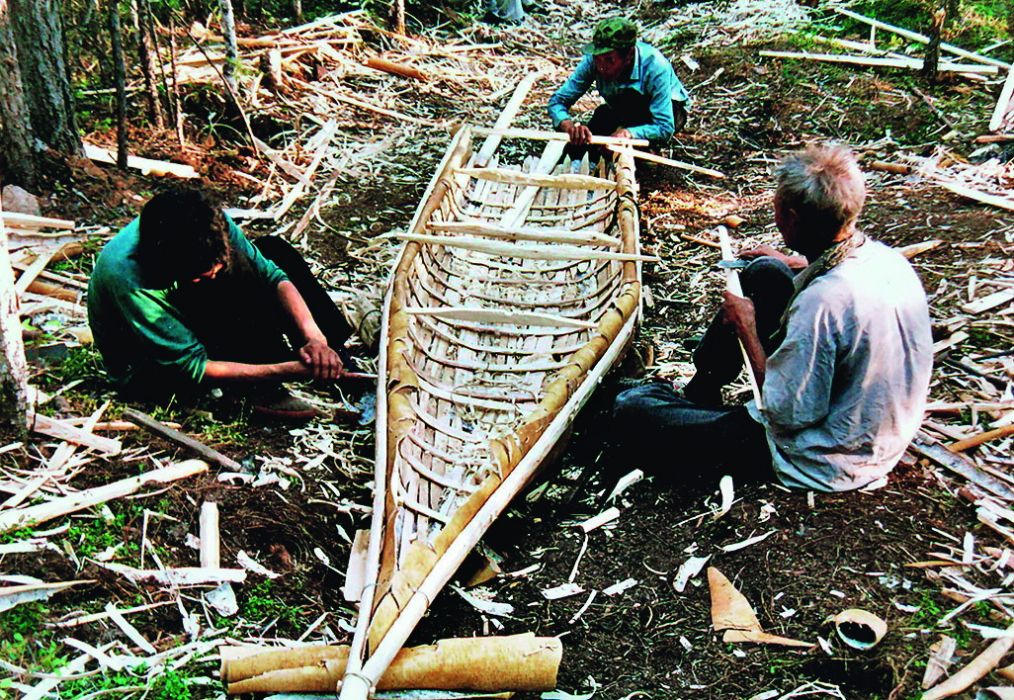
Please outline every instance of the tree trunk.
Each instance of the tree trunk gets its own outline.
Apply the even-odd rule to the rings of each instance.
[[[34,185],[36,177],[35,157],[29,111],[24,92],[12,24],[11,11],[7,0],[0,0],[0,170],[7,180],[30,186]],[[4,236],[4,251],[6,251],[6,240]]]
[[[927,46],[922,72],[923,76],[931,83],[936,83],[938,78],[938,70],[940,55],[940,46],[943,28],[947,15],[947,10],[945,5],[932,14],[932,22],[929,33],[930,40]]]
[[[401,35],[405,35],[406,31],[405,22],[405,0],[393,0],[392,11],[391,9],[392,17],[391,18],[393,31]]]
[[[127,123],[126,71],[120,17],[119,0],[108,0],[108,19],[111,41],[117,108],[117,168],[126,169],[128,160]]]
[[[172,91],[174,107],[174,125],[178,140],[182,147],[185,142],[185,138],[183,126],[184,117],[183,112],[183,108],[178,79],[177,65],[176,61],[177,49],[175,38],[176,33],[175,26],[170,15],[169,24],[169,37],[170,59],[172,74]]]
[[[226,42],[226,57],[223,68],[223,77],[233,95],[238,97],[238,88],[235,74],[238,61],[238,52],[236,36],[235,22],[231,0],[220,0],[222,32]]]
[[[303,15],[302,0],[292,0],[292,7],[294,16],[297,22],[297,23],[303,24]]]
[[[82,146],[76,123],[74,106],[65,59],[63,33],[59,0],[9,0],[14,19],[15,39],[23,83],[27,98],[33,132],[36,138],[60,153],[82,155]]]
[[[152,39],[150,11],[147,0],[138,0],[138,48],[148,102],[149,117],[158,129],[165,129],[166,125],[165,112],[158,92],[156,74],[158,68],[157,51]]]
[[[4,227],[2,205],[0,205],[0,440],[6,442],[10,439],[17,440],[23,438],[26,432],[27,400],[27,371],[17,297],[14,288],[14,280],[8,250],[6,231]],[[0,0],[0,29],[4,23],[4,16],[7,10],[6,0]],[[0,43],[0,52],[4,47]]]

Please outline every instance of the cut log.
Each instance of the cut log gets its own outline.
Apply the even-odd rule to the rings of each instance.
[[[209,461],[232,470],[242,471],[242,466],[234,460],[188,436],[179,431],[169,427],[148,415],[133,409],[126,409],[123,413],[123,418],[177,445],[190,450],[196,454]]]
[[[0,512],[0,533],[27,526],[41,523],[71,513],[80,511],[134,493],[148,485],[169,483],[198,474],[206,472],[208,468],[206,463],[196,460],[190,460],[144,474],[128,478],[28,507]]]
[[[562,645],[559,639],[524,634],[506,637],[478,637],[440,640],[437,644],[401,649],[376,686],[381,690],[406,690],[411,689],[497,691],[541,691],[555,688],[558,669],[562,656]],[[237,647],[220,647],[221,673],[229,694],[262,693],[305,693],[324,692],[333,694],[342,679],[348,657],[348,647],[316,647],[271,651]]]

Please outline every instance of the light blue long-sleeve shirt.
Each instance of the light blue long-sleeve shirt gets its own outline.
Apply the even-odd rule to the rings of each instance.
[[[622,109],[622,105],[612,105],[611,100],[624,91],[633,89],[648,98],[651,121],[646,124],[627,127],[633,137],[653,141],[665,141],[672,137],[675,127],[672,101],[681,102],[688,110],[692,100],[668,60],[656,49],[647,43],[639,41],[636,45],[635,59],[628,78],[608,82],[596,74],[593,55],[585,55],[575,71],[565,84],[558,89],[549,100],[548,111],[554,127],[558,128],[561,122],[571,118],[568,109],[588,91],[594,82],[599,93],[609,105]]]

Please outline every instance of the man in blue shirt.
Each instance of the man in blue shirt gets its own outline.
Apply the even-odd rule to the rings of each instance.
[[[646,43],[637,40],[637,27],[625,18],[611,18],[603,21],[596,27],[592,42],[584,48],[584,57],[571,77],[549,100],[548,111],[555,128],[569,134],[571,143],[577,146],[588,144],[592,134],[643,139],[660,144],[666,142],[685,125],[690,97],[668,61],[658,50]],[[605,101],[586,124],[577,123],[567,110],[588,91],[593,82]]]

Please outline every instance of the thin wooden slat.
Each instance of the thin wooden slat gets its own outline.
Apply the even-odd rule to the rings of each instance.
[[[613,152],[620,154],[629,154],[634,157],[643,160],[663,165],[706,175],[713,178],[722,179],[726,177],[725,174],[719,171],[673,159],[667,158],[654,154],[634,149],[622,148],[611,146],[607,148]]]
[[[526,174],[516,171],[501,169],[458,168],[455,173],[467,175],[473,178],[523,186],[551,187],[565,189],[606,190],[616,190],[616,182],[606,179],[590,176],[568,174],[558,175],[538,175]]]
[[[433,245],[460,248],[506,258],[542,260],[609,260],[639,262],[656,262],[658,257],[618,252],[604,251],[559,245],[541,247],[501,244],[482,239],[461,236],[457,237],[413,234],[397,234],[398,239]]]
[[[479,134],[487,136],[474,161],[476,167],[485,167],[500,144],[503,130],[507,131],[535,83],[541,76],[541,72],[531,72],[519,82],[507,104],[499,115],[493,129],[486,134]]]
[[[744,344],[739,339],[739,344],[743,359],[744,365],[758,409],[763,409],[763,402],[761,390]],[[723,260],[732,261],[737,258],[733,252],[727,230],[724,226],[718,226],[716,230],[719,240]],[[739,279],[738,271],[732,268],[726,268],[726,286],[728,291],[738,296],[743,296],[743,291]]]
[[[74,230],[77,224],[72,220],[59,219],[5,211],[3,217],[3,221],[6,226],[13,228],[21,228],[33,230],[46,229]]]
[[[514,205],[500,218],[500,225],[507,227],[519,227],[524,223],[535,199],[541,188],[535,185],[528,185],[514,200]],[[552,141],[547,144],[542,153],[538,162],[530,176],[537,177],[551,173],[566,149],[566,143],[558,141]]]
[[[593,232],[579,232],[549,228],[521,227],[511,228],[493,224],[455,221],[436,223],[426,227],[431,231],[443,233],[457,233],[482,236],[501,239],[551,243],[566,243],[578,245],[587,245],[620,247],[620,240],[609,236]]]
[[[495,323],[511,325],[518,327],[525,326],[560,328],[595,329],[596,324],[576,319],[549,314],[529,312],[517,312],[488,309],[435,307],[431,308],[410,307],[405,309],[406,313],[414,315],[426,315],[445,320],[457,320],[484,323]]]

